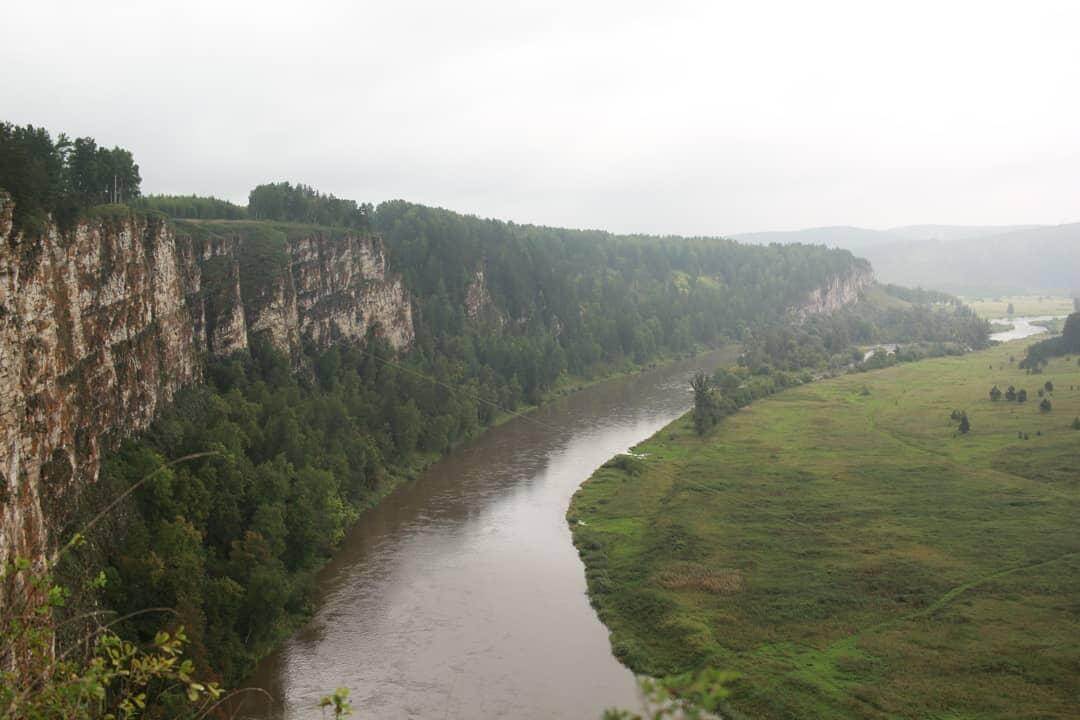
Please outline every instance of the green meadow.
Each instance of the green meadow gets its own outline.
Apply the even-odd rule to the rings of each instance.
[[[1014,307],[1014,315],[1021,316],[1066,315],[1074,311],[1073,301],[1070,297],[1056,296],[1045,296],[1028,295],[1024,296],[1009,296],[990,298],[965,298],[964,302],[970,307],[981,317],[989,319],[1006,317],[1008,307],[1011,303]]]
[[[567,515],[586,567],[591,600],[608,628],[617,657],[636,671],[657,676],[711,665],[739,673],[730,701],[733,718],[1080,718],[1080,432],[1071,425],[1080,412],[1080,366],[1076,357],[1056,359],[1038,376],[1017,368],[1025,345],[1022,341],[961,357],[925,361],[803,385],[758,402],[726,419],[706,438],[697,437],[688,414],[595,473],[576,494]],[[1027,403],[989,400],[993,385],[1028,389]],[[1038,391],[1048,379],[1054,384],[1049,412],[1040,411]],[[972,430],[960,435],[952,410],[966,411]]]

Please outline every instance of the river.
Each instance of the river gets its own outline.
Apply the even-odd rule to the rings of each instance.
[[[590,387],[495,428],[440,461],[362,516],[320,576],[317,610],[311,622],[262,663],[248,685],[268,690],[280,703],[273,709],[257,710],[251,702],[243,711],[273,718],[319,718],[318,699],[338,686],[348,687],[360,718],[598,718],[606,706],[636,709],[639,701],[635,679],[611,654],[607,631],[587,601],[584,573],[564,517],[571,495],[598,465],[649,436],[687,410],[691,402],[689,375],[733,359],[733,351],[720,351]]]
[[[1001,342],[1016,340],[1048,332],[1047,327],[1031,324],[1038,321],[1045,321],[1064,318],[1064,315],[1028,316],[999,318],[990,320],[991,323],[997,323],[1014,326],[1009,330],[991,334],[989,339]]]

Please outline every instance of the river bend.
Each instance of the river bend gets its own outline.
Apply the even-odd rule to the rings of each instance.
[[[598,718],[605,706],[636,707],[638,700],[635,678],[611,655],[607,632],[588,603],[583,569],[564,517],[572,493],[602,462],[651,435],[690,407],[689,379],[692,372],[732,360],[722,351],[590,387],[547,405],[526,418],[515,418],[448,456],[364,514],[320,576],[318,608],[310,623],[261,664],[249,684],[269,690],[282,704],[264,716],[291,719],[320,717],[318,698],[338,686],[349,687],[359,716],[383,718]]]

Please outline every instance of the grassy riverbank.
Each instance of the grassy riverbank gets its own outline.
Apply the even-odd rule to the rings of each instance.
[[[659,675],[711,664],[742,673],[731,705],[751,717],[1073,717],[1080,684],[1080,530],[1080,432],[1070,426],[1080,411],[1080,371],[1075,358],[1054,360],[1043,375],[1027,375],[1008,359],[1022,356],[1022,344],[1012,344],[958,358],[925,361],[803,386],[770,398],[727,418],[709,438],[697,438],[686,416],[635,449],[647,457],[613,463],[597,472],[576,495],[569,512],[576,542],[586,563],[591,598],[611,630],[614,652],[635,670]],[[1025,404],[989,401],[988,390],[994,384],[1027,389],[1032,398]],[[1054,383],[1053,410],[1041,413],[1036,392],[1048,379]],[[953,409],[966,410],[973,430],[961,436],[949,416]]]

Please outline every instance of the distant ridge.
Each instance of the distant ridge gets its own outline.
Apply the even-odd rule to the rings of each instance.
[[[1038,225],[971,226],[929,224],[901,226],[889,229],[887,233],[898,236],[907,240],[939,240],[947,242],[965,240],[995,235],[1035,230],[1050,226]]]
[[[848,226],[819,227],[802,230],[735,234],[734,239],[752,244],[784,243],[820,244],[847,249],[870,260],[881,281],[938,289],[965,295],[981,295],[1026,292],[1062,293],[1080,289],[1080,223],[1053,225],[974,226],[923,224],[877,230]]]
[[[841,247],[855,252],[864,248],[903,241],[904,237],[889,231],[874,230],[852,226],[828,226],[791,231],[770,231],[740,234],[732,236],[736,240],[753,244],[787,243],[821,244],[832,247]]]

